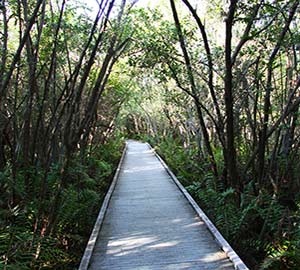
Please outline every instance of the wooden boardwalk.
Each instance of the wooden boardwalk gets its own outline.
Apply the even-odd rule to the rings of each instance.
[[[164,166],[147,144],[128,140],[126,153],[121,166],[113,192],[108,204],[105,215],[102,213],[102,220],[98,220],[99,232],[96,239],[90,239],[91,248],[87,248],[85,256],[79,269],[100,270],[203,270],[209,269],[216,270],[248,269],[242,265],[238,266],[233,264],[222,250],[208,229],[206,223],[202,221],[183,193],[178,187]]]

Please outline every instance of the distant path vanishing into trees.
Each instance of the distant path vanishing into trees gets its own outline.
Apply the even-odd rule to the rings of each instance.
[[[149,270],[168,269],[204,269],[225,270],[234,269],[234,265],[220,248],[207,228],[207,224],[201,220],[183,193],[169,174],[165,165],[147,144],[128,140],[126,153],[121,165],[117,182],[109,202],[104,219],[99,221],[97,226],[101,229],[99,235],[95,235],[91,238],[79,269],[101,270],[140,270],[145,269]],[[247,269],[232,249],[235,265],[239,269]],[[102,208],[102,217],[104,213]]]

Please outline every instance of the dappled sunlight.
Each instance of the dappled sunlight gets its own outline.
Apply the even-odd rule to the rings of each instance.
[[[159,248],[172,247],[180,243],[177,241],[169,241],[167,242],[161,243],[150,246],[148,247],[151,248],[155,249]]]
[[[128,144],[125,161],[106,216],[107,221],[103,224],[101,236],[97,243],[94,255],[95,264],[89,270],[107,269],[123,269],[124,265],[126,270],[136,269],[140,270],[187,269],[198,269],[207,268],[212,269],[233,270],[232,265],[220,249],[202,221],[195,213],[170,177],[165,169],[146,144],[134,142]],[[159,184],[154,180],[159,178]]]
[[[132,151],[128,152],[128,155],[131,156],[136,156],[134,155],[140,156],[144,154],[153,154],[153,150],[147,149],[149,150],[136,151]]]
[[[147,244],[152,243],[155,241],[157,241],[157,238],[155,237],[149,237],[143,236],[145,237],[131,237],[119,238],[121,239],[111,241],[108,246],[117,247],[122,247],[122,249],[133,248],[131,249],[138,248],[139,248]]]
[[[132,151],[128,151],[128,159],[133,159],[136,161],[130,166],[128,166],[122,169],[124,174],[138,173],[145,173],[148,171],[154,172],[158,173],[165,170],[162,165],[158,162],[157,162],[156,158],[153,158],[154,156],[153,152],[149,150],[145,151],[137,151],[139,152]]]
[[[131,169],[126,169],[123,171],[125,175],[126,174],[140,172],[148,171],[159,170],[164,171],[163,167],[162,167],[158,165],[154,165],[150,164],[151,165],[138,166],[130,168]]]
[[[142,231],[138,233],[130,234],[114,239],[107,239],[106,246],[102,246],[102,252],[112,257],[119,258],[126,261],[135,261],[135,259],[146,256],[152,259],[153,264],[157,263],[156,258],[160,256],[165,259],[161,264],[166,264],[166,268],[160,268],[163,269],[188,269],[193,266],[200,264],[199,265],[216,266],[216,269],[233,269],[231,262],[227,259],[225,255],[221,250],[217,249],[213,252],[206,253],[200,252],[197,256],[193,256],[189,262],[189,251],[183,249],[186,247],[191,247],[191,254],[193,250],[192,246],[196,244],[193,239],[179,239],[181,240],[168,239],[164,233],[158,234],[148,234]],[[194,222],[188,225],[182,226],[184,228],[191,226],[199,226],[199,222]],[[173,248],[181,250],[181,253],[173,255],[172,253]],[[179,223],[183,220],[175,219],[171,223]],[[147,265],[143,266],[146,269],[155,269],[153,267],[147,268]],[[171,268],[175,266],[177,268]],[[105,242],[105,238],[104,240],[103,245]]]
[[[132,230],[134,226],[127,233],[107,239],[104,238],[100,244],[102,252],[110,256],[130,261],[140,256],[146,256],[151,258],[155,261],[157,256],[166,256],[166,261],[170,260],[170,263],[175,263],[178,259],[184,262],[175,269],[186,269],[193,265],[197,262],[210,264],[215,263],[219,263],[223,260],[225,261],[221,263],[224,267],[230,267],[231,263],[226,258],[225,254],[218,248],[211,252],[209,245],[208,247],[209,253],[205,253],[201,252],[197,255],[192,257],[192,262],[184,261],[189,258],[189,250],[186,249],[190,247],[193,254],[193,246],[197,246],[201,247],[201,238],[197,241],[193,238],[186,238],[181,236],[181,233],[190,230],[195,233],[201,233],[203,229],[204,223],[197,218],[188,219],[184,218],[175,218],[166,221],[167,226],[162,224],[156,229],[146,227],[144,228]],[[182,252],[174,256],[173,252],[174,248],[181,251]],[[206,227],[204,230],[207,233]]]
[[[202,226],[205,226],[204,222],[200,221],[199,222],[193,223],[183,226],[183,228],[187,229],[190,228]]]

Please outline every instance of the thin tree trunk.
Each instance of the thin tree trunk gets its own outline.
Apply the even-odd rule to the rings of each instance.
[[[221,135],[219,139],[222,145],[225,145],[224,139],[223,124],[223,118],[216,95],[214,87],[213,78],[214,80],[214,74],[213,61],[209,43],[204,24],[202,22],[196,11],[189,2],[188,0],[182,0],[186,6],[187,6],[195,20],[201,33],[207,58],[208,64],[208,85],[213,102],[217,116],[218,120],[218,124],[216,127],[219,131],[217,132]]]
[[[226,123],[226,152],[224,158],[226,159],[226,163],[228,178],[228,182],[231,187],[235,188],[238,193],[240,192],[240,183],[238,174],[237,170],[236,159],[235,138],[234,127],[234,116],[233,109],[234,105],[233,94],[233,79],[232,70],[233,66],[231,54],[232,52],[232,31],[235,9],[236,11],[237,0],[231,0],[227,18],[226,19],[226,26],[225,49],[225,74],[224,97],[225,101]]]
[[[260,133],[259,145],[258,156],[258,182],[260,187],[264,187],[265,167],[265,154],[266,148],[268,141],[268,135],[267,137],[268,131],[269,119],[271,103],[270,96],[271,98],[272,84],[272,78],[275,58],[287,33],[289,29],[290,24],[294,16],[300,1],[296,0],[293,4],[290,10],[288,18],[281,32],[277,42],[270,56],[267,69],[267,75],[266,90],[264,102],[263,115],[263,125],[262,129]]]
[[[211,168],[215,177],[218,178],[218,174],[217,167],[213,152],[210,144],[210,140],[208,132],[205,123],[199,99],[197,96],[197,91],[190,60],[185,44],[184,39],[179,20],[174,0],[170,0],[173,16],[181,48],[184,56],[186,68],[187,70],[188,76],[191,86],[192,97],[194,98],[195,104],[203,135],[207,153],[209,158],[209,161],[211,165]]]
[[[24,119],[23,132],[23,147],[22,145],[23,157],[22,163],[26,172],[24,177],[26,193],[29,199],[32,191],[32,187],[30,179],[30,174],[28,170],[30,166],[30,154],[31,148],[30,150],[31,142],[31,124],[33,105],[33,100],[38,88],[36,78],[36,64],[33,45],[31,39],[31,35],[29,34],[27,39],[25,45],[27,56],[27,61],[29,69],[28,80],[28,91],[27,102],[25,111],[23,119]],[[27,0],[22,0],[23,10],[24,14],[25,24],[27,26],[29,22],[28,11],[28,5]],[[20,19],[22,17],[19,15]]]
[[[45,0],[38,0],[32,15],[28,22],[26,29],[21,40],[18,48],[14,55],[12,62],[9,68],[8,67],[8,72],[5,74],[4,79],[0,77],[0,80],[3,80],[3,84],[1,85],[0,94],[1,99],[0,100],[0,109],[2,108],[3,104],[3,100],[6,96],[8,87],[14,70],[16,65],[20,58],[21,53],[29,36],[31,30],[35,22],[41,5]]]

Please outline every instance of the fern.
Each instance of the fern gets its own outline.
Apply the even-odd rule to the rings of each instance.
[[[200,159],[195,151],[183,149],[179,142],[170,138],[164,138],[160,140],[158,148],[159,153],[163,155],[169,165],[176,174],[178,178],[204,210],[225,237],[234,247],[240,255],[250,258],[252,263],[258,265],[262,261],[261,269],[275,270],[284,269],[291,269],[295,270],[300,268],[299,256],[300,252],[300,229],[299,212],[291,216],[291,211],[280,204],[277,197],[267,192],[261,192],[257,197],[253,192],[253,182],[251,181],[245,186],[241,196],[240,205],[237,205],[235,197],[235,190],[231,188],[225,190],[222,182],[216,180],[208,168],[206,161]],[[219,149],[214,149],[219,172],[223,169],[223,152]]]
[[[54,269],[58,270],[73,269],[78,265],[87,240],[101,206],[101,202],[112,178],[115,167],[121,155],[122,142],[118,139],[96,148],[95,152],[83,159],[75,154],[67,170],[67,183],[61,186],[62,163],[53,164],[47,173],[37,166],[34,170],[30,168],[18,171],[14,179],[10,166],[0,173],[0,269],[12,270]],[[53,206],[54,198],[60,193],[60,203],[56,213],[55,222],[50,234],[41,233],[39,230],[35,232],[37,222],[47,221],[49,209]],[[29,194],[25,194],[24,175],[30,175],[33,184]],[[46,192],[40,198],[39,189],[43,182]],[[17,199],[18,205],[9,205],[13,194]]]

